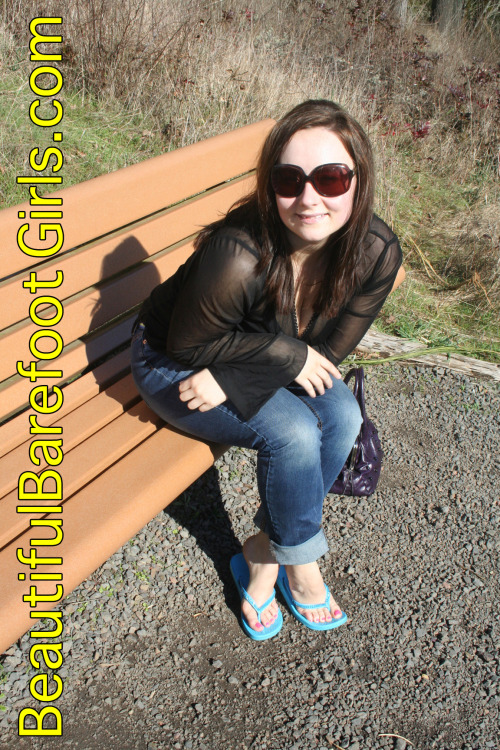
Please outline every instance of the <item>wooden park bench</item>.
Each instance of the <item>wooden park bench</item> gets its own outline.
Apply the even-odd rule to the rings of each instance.
[[[216,219],[251,188],[256,155],[273,121],[266,120],[51,194],[62,198],[64,246],[53,258],[30,258],[17,247],[17,231],[33,208],[27,203],[0,212],[3,244],[2,256],[0,360],[1,435],[0,444],[0,654],[39,621],[29,613],[50,610],[60,602],[38,602],[34,607],[24,599],[35,583],[38,594],[55,595],[57,582],[30,581],[30,573],[62,573],[62,584],[66,596],[213,464],[225,447],[205,444],[164,425],[139,398],[130,375],[128,345],[138,306],[153,287],[170,276],[192,251],[193,238],[202,226]],[[54,328],[65,344],[58,357],[35,362],[38,370],[62,370],[62,377],[39,377],[33,382],[17,373],[17,361],[27,369],[34,358],[29,349],[30,338],[43,328],[43,319],[54,318],[56,306],[40,304],[30,318],[30,306],[35,298],[52,295],[62,302],[64,315]],[[19,501],[19,476],[25,472],[57,471],[62,479],[62,500]],[[54,413],[42,414],[30,407],[30,392],[41,385],[60,386],[64,401]],[[62,439],[63,460],[58,466],[48,466],[39,448],[40,465],[36,466],[30,461],[30,444],[43,439]],[[22,285],[34,270],[40,280],[53,280],[59,270],[65,278],[58,288],[31,291]],[[31,525],[29,521],[62,519],[64,536],[57,546],[36,546],[32,540],[55,539],[56,527]],[[25,555],[62,558],[62,564],[44,564],[32,569],[18,560],[17,549]],[[62,506],[62,512],[17,512],[19,506]],[[56,480],[45,474],[43,492],[56,491]],[[26,219],[30,224],[29,237],[38,236],[38,219]],[[29,478],[22,487],[26,493],[36,490],[35,480]],[[46,433],[30,434],[30,424],[41,425]],[[37,243],[40,248],[53,245],[54,232],[46,242]],[[55,392],[48,405],[57,401]],[[61,427],[62,433],[48,431]]]

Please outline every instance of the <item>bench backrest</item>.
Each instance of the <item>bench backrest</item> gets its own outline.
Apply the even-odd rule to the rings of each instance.
[[[216,219],[251,188],[256,155],[274,121],[265,120],[88,181],[46,196],[63,198],[62,206],[31,206],[27,203],[0,212],[0,223],[4,240],[0,319],[0,422],[8,422],[2,426],[1,456],[25,439],[30,391],[35,387],[33,381],[16,373],[16,361],[22,361],[26,369],[35,358],[30,351],[30,338],[39,331],[49,329],[40,326],[40,319],[54,318],[56,306],[38,304],[30,318],[30,306],[35,298],[52,295],[62,303],[64,314],[60,322],[51,327],[62,339],[64,346],[57,358],[37,361],[37,369],[62,370],[62,378],[38,378],[35,385],[71,385],[65,392],[64,406],[57,413],[57,419],[123,374],[128,366],[127,348],[132,322],[141,301],[155,285],[170,276],[192,251],[192,241],[202,226]],[[56,220],[30,218],[30,211],[62,211],[62,219],[57,219],[64,229],[64,247],[52,258],[33,258],[19,250],[16,237],[21,224],[30,223],[23,241],[32,248],[52,247],[56,236],[55,231],[49,232],[44,242],[38,239],[38,225]],[[56,271],[62,271],[65,279],[58,288],[32,292],[23,286],[33,270],[41,280],[56,279]],[[54,350],[57,341],[35,335],[34,344],[40,352]],[[50,425],[50,414],[43,422]],[[31,319],[38,315],[38,324]]]

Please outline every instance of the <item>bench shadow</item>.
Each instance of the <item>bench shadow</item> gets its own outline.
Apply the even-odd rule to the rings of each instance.
[[[118,331],[98,331],[101,327],[123,313],[121,296],[114,282],[120,282],[119,274],[134,266],[138,266],[149,257],[142,243],[132,236],[120,242],[113,251],[107,254],[101,262],[100,280],[104,282],[112,277],[111,283],[98,288],[98,297],[95,301],[92,310],[92,316],[88,331],[89,337],[85,344],[87,361],[100,391],[107,390],[110,397],[120,403],[124,411],[139,399],[134,389],[108,388],[113,382],[118,381],[129,371],[129,363],[126,353],[129,349],[132,326],[135,319],[135,314],[117,324]],[[161,280],[160,276],[153,263],[147,263],[142,265],[139,280],[134,279],[134,288],[130,292],[132,306],[139,304]],[[113,362],[120,353],[123,366],[116,370]],[[150,421],[138,414],[137,418],[143,421]],[[107,351],[114,351],[108,356]]]
[[[224,587],[224,596],[227,602],[229,592],[234,595],[230,598],[236,604],[235,592],[230,584],[229,558],[242,547],[233,531],[228,514],[225,510],[215,467],[211,467],[177,498],[165,508],[164,512],[189,531],[202,551],[211,559]],[[109,348],[124,353],[128,350],[134,317],[127,323],[128,329],[122,328],[120,339],[104,348],[99,335],[91,336],[86,343],[86,355],[91,369],[97,366],[93,373],[100,392],[106,390],[111,398],[120,403],[123,411],[133,407],[133,416],[142,422],[151,422],[150,418],[142,411],[134,406],[141,398],[134,388],[122,388],[118,381],[127,373],[122,370],[113,376],[112,358],[103,354],[103,350]],[[104,281],[119,274],[120,270],[138,265],[149,256],[142,244],[134,237],[128,237],[102,260],[100,279]],[[120,300],[112,284],[99,287],[99,297],[94,303],[88,336],[120,313]],[[139,304],[162,279],[152,263],[144,264],[139,283],[133,290],[133,304]],[[169,426],[165,427],[181,434],[180,430]]]
[[[217,468],[212,466],[165,509],[164,513],[186,529],[194,539],[197,545],[212,562],[219,578],[223,584],[223,594],[226,605],[239,617],[239,600],[229,568],[229,560],[235,554],[241,551],[241,543],[235,534],[221,494]]]

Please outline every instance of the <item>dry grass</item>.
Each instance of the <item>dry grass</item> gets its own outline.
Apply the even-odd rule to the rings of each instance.
[[[276,117],[306,97],[326,97],[340,102],[369,129],[379,163],[378,212],[396,227],[403,241],[407,265],[417,272],[427,267],[422,257],[434,268],[434,292],[441,304],[464,305],[466,318],[478,313],[494,319],[500,309],[500,214],[499,161],[500,81],[498,19],[490,3],[487,14],[473,19],[474,30],[465,26],[447,36],[428,23],[425,2],[412,2],[405,24],[390,13],[391,4],[377,0],[331,0],[325,3],[314,0],[245,0],[202,3],[198,0],[68,0],[64,5],[65,90],[77,92],[82,102],[100,102],[102,107],[118,101],[126,114],[148,124],[151,140],[169,150],[268,116]],[[6,27],[18,46],[27,42],[28,21],[41,5],[35,0],[5,0],[3,9]],[[46,0],[44,14],[61,15],[61,1]]]

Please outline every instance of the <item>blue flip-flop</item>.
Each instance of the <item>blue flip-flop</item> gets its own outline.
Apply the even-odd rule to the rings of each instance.
[[[310,629],[322,631],[336,628],[343,624],[347,621],[347,616],[345,612],[342,612],[342,616],[327,622],[311,622],[302,614],[296,609],[299,607],[303,609],[310,610],[325,608],[329,609],[330,597],[331,595],[326,583],[325,586],[326,595],[324,603],[310,605],[302,604],[294,599],[291,592],[287,575],[284,567],[280,566],[277,583],[286,602],[292,614],[303,624]]]
[[[232,557],[230,564],[230,568],[241,598],[245,598],[256,612],[258,617],[258,622],[261,622],[261,617],[262,613],[272,602],[275,597],[275,590],[271,596],[260,608],[246,590],[249,582],[249,570],[245,559],[242,552]],[[257,641],[265,640],[277,635],[283,624],[283,617],[281,611],[278,611],[277,619],[268,627],[264,626],[262,631],[257,631],[250,627],[243,613],[241,613],[242,627],[250,638]]]

